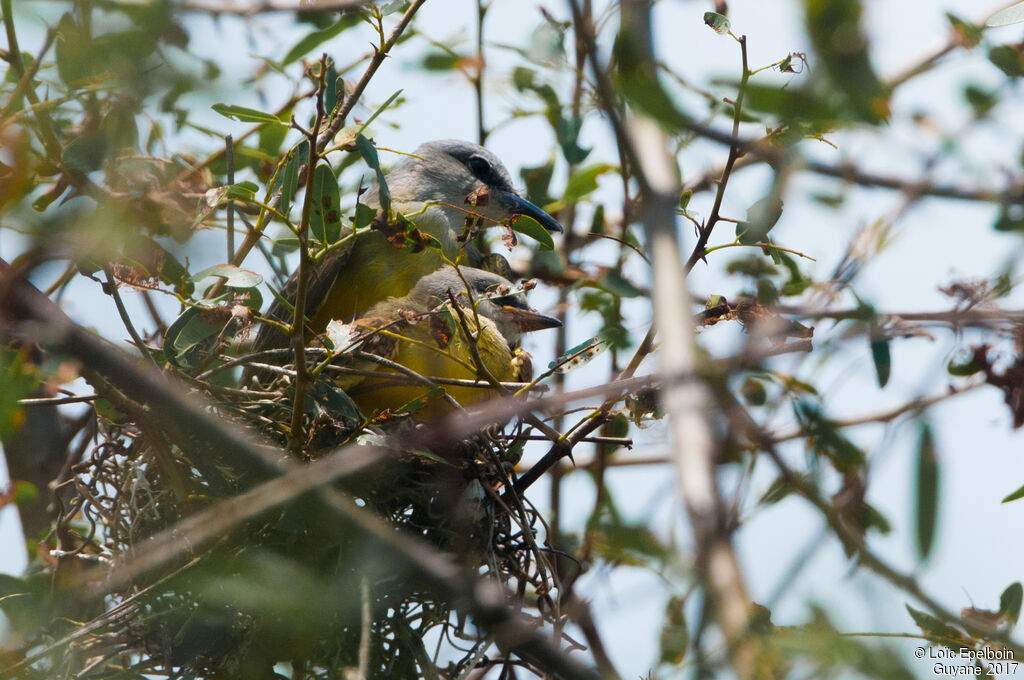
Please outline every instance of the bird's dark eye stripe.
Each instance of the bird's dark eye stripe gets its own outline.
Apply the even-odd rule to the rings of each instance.
[[[505,306],[519,308],[525,308],[526,306],[525,301],[518,295],[508,295],[492,298],[492,301],[499,306]]]
[[[469,157],[467,164],[470,170],[476,178],[486,185],[496,185],[500,182],[491,165],[484,159],[477,156]]]

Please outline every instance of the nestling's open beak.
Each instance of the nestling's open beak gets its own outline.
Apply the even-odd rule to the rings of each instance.
[[[565,230],[554,218],[540,208],[515,193],[508,191],[497,191],[492,189],[493,194],[497,194],[498,202],[507,209],[511,215],[525,215],[535,220],[551,233],[561,233]]]
[[[510,316],[521,333],[531,332],[545,329],[561,327],[563,324],[559,319],[531,310],[506,305],[501,309]]]

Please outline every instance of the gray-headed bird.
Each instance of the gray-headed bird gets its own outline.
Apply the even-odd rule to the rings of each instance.
[[[561,232],[562,228],[555,219],[517,193],[507,169],[495,155],[479,145],[459,140],[443,140],[423,144],[391,169],[386,178],[393,210],[409,217],[418,229],[436,239],[447,258],[454,260],[468,215],[474,219],[483,219],[485,226],[506,221],[516,216],[529,216],[550,232]],[[370,229],[358,235],[350,247],[333,250],[314,266],[310,273],[306,308],[307,332],[320,333],[331,319],[349,320],[383,300],[406,295],[422,277],[441,268],[444,263],[441,252],[429,247],[414,253],[392,244],[381,229]],[[255,342],[255,350],[284,346],[288,341],[278,329],[264,324]],[[477,266],[481,264],[481,255],[471,244],[463,245],[462,265]],[[276,300],[266,315],[286,323],[293,319],[286,306]],[[294,274],[285,286],[283,297],[290,303],[294,301],[297,288],[297,279]],[[380,208],[378,190],[370,190],[364,203],[375,210]]]

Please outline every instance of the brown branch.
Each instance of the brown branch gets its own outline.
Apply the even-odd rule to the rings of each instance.
[[[762,676],[767,670],[757,666],[757,645],[747,634],[749,601],[742,574],[732,543],[715,475],[715,439],[706,410],[711,402],[705,386],[698,380],[670,381],[663,389],[663,404],[670,420],[678,481],[699,549],[700,573],[720,626],[729,647],[734,670],[741,680]],[[655,121],[638,114],[624,129],[607,75],[597,57],[593,27],[584,24],[576,1],[571,2],[576,29],[587,36],[588,55],[598,87],[599,103],[611,122],[621,148],[625,150],[640,189],[641,215],[653,264],[654,318],[662,336],[661,367],[668,375],[695,375],[697,364],[693,334],[693,323],[679,299],[688,299],[686,280],[676,229],[675,209],[680,191],[666,137]],[[631,50],[638,69],[656,78],[656,61],[653,54],[650,4],[642,0],[624,0],[621,4],[621,26],[619,40]]]
[[[875,311],[874,316],[880,320],[900,320],[910,322],[948,324],[954,326],[976,326],[987,327],[1000,323],[1018,324],[1024,321],[1024,310],[1009,310],[985,308],[970,308],[972,309],[913,312],[889,312]],[[819,310],[801,306],[780,305],[772,308],[779,313],[810,320],[819,319],[833,319],[837,320],[860,319],[864,317],[864,309]]]

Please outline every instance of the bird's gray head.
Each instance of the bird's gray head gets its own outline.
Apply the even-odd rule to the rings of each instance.
[[[477,301],[477,314],[493,321],[511,346],[516,344],[522,334],[547,328],[554,328],[563,325],[558,319],[542,314],[531,307],[525,297],[525,293],[504,277],[487,271],[469,267],[460,267],[458,272],[449,266],[421,278],[409,295],[410,307],[418,309],[433,309],[449,300],[449,291],[462,307],[468,307],[467,283],[473,300]]]
[[[495,155],[480,145],[460,140],[440,140],[423,144],[393,167],[387,176],[388,187],[395,203],[434,203],[451,205],[464,208],[467,197],[485,187],[488,191],[487,205],[478,207],[478,212],[493,220],[503,221],[518,214],[531,217],[551,232],[563,232],[561,225],[551,216],[519,195],[505,166]]]

